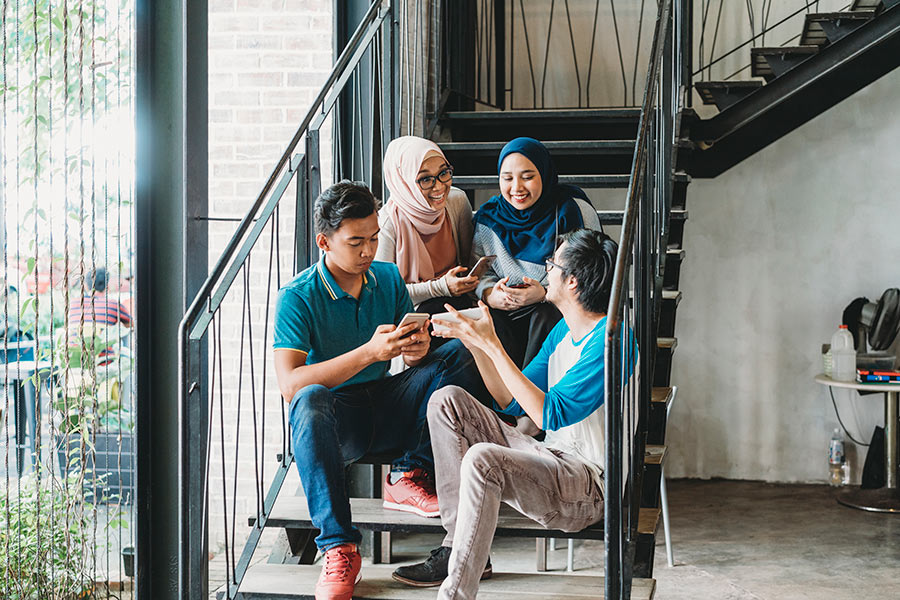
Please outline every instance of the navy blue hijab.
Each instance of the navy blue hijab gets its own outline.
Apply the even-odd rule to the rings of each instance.
[[[584,191],[578,186],[558,183],[558,174],[547,148],[538,140],[527,137],[519,137],[506,144],[500,152],[497,165],[498,174],[505,158],[511,153],[520,153],[534,163],[542,179],[542,193],[536,203],[524,210],[516,209],[500,195],[494,196],[477,211],[474,221],[490,228],[497,236],[515,259],[542,265],[544,260],[552,255],[555,249],[556,221],[558,217],[558,233],[564,233],[583,227],[581,210],[573,198],[577,197],[589,201]]]

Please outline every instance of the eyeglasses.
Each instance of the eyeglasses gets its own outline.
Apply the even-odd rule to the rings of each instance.
[[[558,268],[561,272],[565,272],[565,268],[549,259],[545,259],[545,266],[546,272],[550,272],[553,267]]]
[[[448,166],[443,169],[435,176],[425,176],[416,180],[416,182],[420,188],[424,191],[432,189],[437,181],[444,183],[451,183],[454,171],[452,166]]]

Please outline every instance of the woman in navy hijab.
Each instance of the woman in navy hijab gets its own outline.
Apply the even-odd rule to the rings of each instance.
[[[559,183],[557,171],[546,147],[534,138],[521,137],[508,142],[501,151],[498,161],[500,195],[493,197],[476,212],[473,251],[475,258],[488,255],[498,256],[476,288],[476,295],[490,306],[498,336],[512,359],[520,369],[536,355],[548,333],[562,316],[550,302],[545,302],[547,274],[545,261],[553,256],[557,235],[581,228],[601,229],[598,216],[581,187]]]

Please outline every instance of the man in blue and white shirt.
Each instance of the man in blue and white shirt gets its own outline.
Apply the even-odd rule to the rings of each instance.
[[[475,598],[479,579],[490,577],[489,553],[502,501],[548,528],[576,532],[600,520],[603,515],[603,475],[605,463],[604,366],[606,314],[618,245],[601,232],[582,229],[561,236],[562,243],[546,264],[548,275],[547,298],[564,316],[549,335],[535,358],[521,372],[499,342],[487,307],[481,302],[482,316],[476,321],[457,314],[458,323],[447,323],[446,337],[458,338],[472,351],[481,374],[501,413],[529,416],[547,435],[542,443],[505,424],[491,411],[459,386],[447,386],[436,391],[431,397],[427,412],[435,459],[438,498],[442,523],[447,532],[442,544],[425,562],[396,569],[393,578],[413,586],[441,585],[439,599]]]

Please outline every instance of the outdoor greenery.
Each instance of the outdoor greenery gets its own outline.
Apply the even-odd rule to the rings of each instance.
[[[93,583],[88,573],[96,549],[90,538],[93,506],[71,492],[82,488],[81,474],[74,474],[64,481],[49,476],[39,480],[33,477],[24,478],[16,486],[0,487],[0,600],[36,600],[84,598],[92,589]]]
[[[122,388],[132,369],[132,359],[119,328],[97,329],[89,323],[73,329],[66,322],[68,308],[86,296],[85,275],[96,267],[105,266],[115,282],[125,282],[131,273],[133,154],[131,150],[133,111],[134,2],[123,0],[31,0],[27,2],[2,2],[0,60],[0,110],[0,310],[7,329],[13,327],[39,340],[38,360],[52,360],[55,368],[50,405],[53,435],[43,437],[37,473],[17,479],[11,460],[0,483],[0,600],[67,600],[91,597],[98,574],[97,556],[107,550],[98,531],[97,504],[105,501],[104,474],[91,472],[94,442],[99,431],[130,436],[134,424]],[[127,520],[114,514],[117,509],[105,506],[103,527],[127,528]]]

